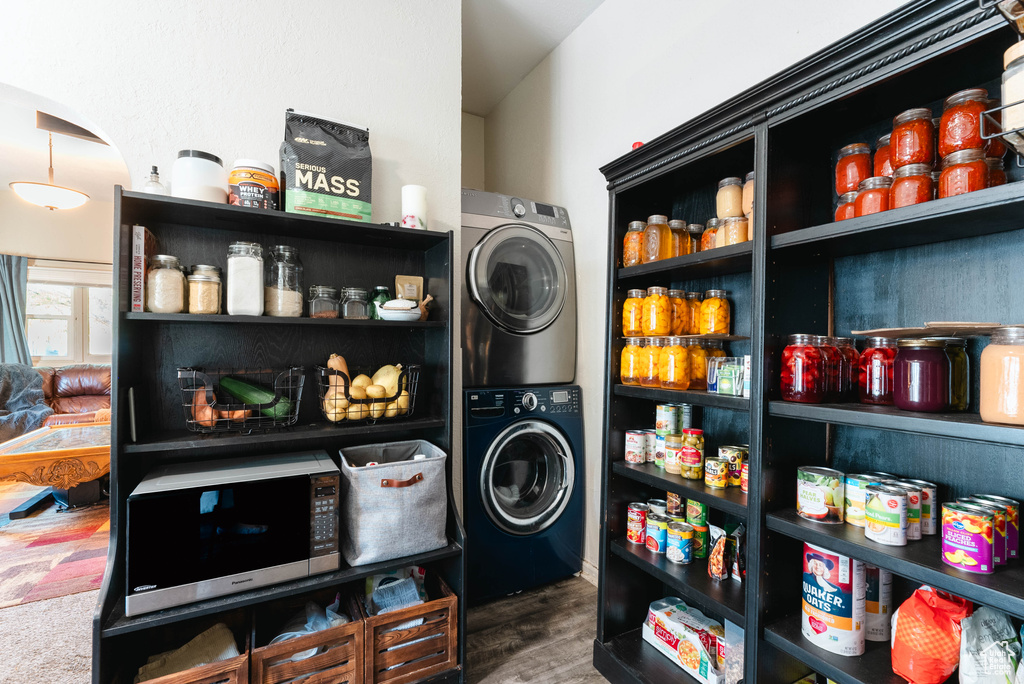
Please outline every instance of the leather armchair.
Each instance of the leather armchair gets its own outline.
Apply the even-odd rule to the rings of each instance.
[[[60,367],[41,367],[37,369],[43,380],[44,400],[56,412],[47,419],[44,425],[58,425],[97,422],[109,419],[111,380],[111,371],[108,365],[77,364]],[[97,411],[104,410],[98,416]]]

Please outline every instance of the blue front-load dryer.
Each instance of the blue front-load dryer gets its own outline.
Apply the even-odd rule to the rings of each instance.
[[[570,576],[582,570],[584,452],[581,395],[579,386],[550,386],[526,388],[466,390],[465,399],[463,478],[466,533],[467,595],[470,606]]]

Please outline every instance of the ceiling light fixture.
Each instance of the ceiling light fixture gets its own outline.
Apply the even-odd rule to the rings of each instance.
[[[62,209],[72,209],[82,206],[90,199],[87,194],[73,189],[60,186],[54,184],[52,131],[49,135],[49,164],[48,175],[49,183],[22,181],[11,182],[9,186],[20,198],[33,204],[53,210]]]

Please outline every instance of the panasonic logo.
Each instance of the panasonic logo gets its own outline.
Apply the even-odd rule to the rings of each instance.
[[[135,587],[133,591],[137,593],[155,589],[158,585],[144,585]]]
[[[232,581],[231,585],[237,585],[246,583],[254,581],[252,577],[243,580],[233,581]]]

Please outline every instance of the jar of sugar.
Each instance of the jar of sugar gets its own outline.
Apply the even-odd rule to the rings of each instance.
[[[226,306],[228,315],[246,315],[259,316],[263,314],[264,306],[264,282],[262,246],[258,243],[238,241],[229,245],[227,257],[227,289]]]

